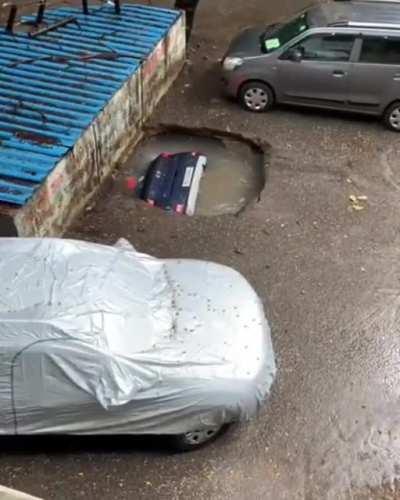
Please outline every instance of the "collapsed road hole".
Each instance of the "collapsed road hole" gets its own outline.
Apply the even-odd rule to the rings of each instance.
[[[140,181],[134,195],[140,198],[143,188],[143,181],[152,162],[163,153],[174,154],[185,152],[196,152],[207,157],[207,165],[201,180],[195,211],[195,215],[208,216],[239,213],[248,205],[259,198],[265,184],[265,150],[259,145],[237,135],[213,131],[195,131],[174,126],[160,128],[149,132],[126,161],[124,169]]]

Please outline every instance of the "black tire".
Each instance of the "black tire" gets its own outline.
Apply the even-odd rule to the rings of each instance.
[[[391,130],[398,133],[400,132],[400,100],[391,104],[386,110],[383,117],[383,120],[386,127]]]
[[[258,113],[267,111],[272,108],[275,102],[275,97],[273,91],[267,84],[257,81],[252,81],[242,85],[239,92],[239,100],[243,108],[249,111],[258,112]],[[252,94],[254,98],[252,101]]]
[[[171,448],[178,452],[187,452],[194,451],[203,447],[211,443],[219,437],[223,433],[228,429],[229,425],[227,424],[218,428],[201,431],[194,431],[191,433],[176,435],[170,437],[169,441]],[[197,442],[192,436],[197,432],[202,432],[209,433],[209,436],[206,436],[206,439],[202,439]],[[193,435],[190,437],[188,436]]]

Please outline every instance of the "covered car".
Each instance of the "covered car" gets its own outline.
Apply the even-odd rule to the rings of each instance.
[[[177,436],[177,442],[183,448],[195,447],[214,437],[225,424],[253,417],[268,393],[275,375],[275,363],[269,328],[260,300],[245,279],[234,270],[214,263],[191,260],[162,260],[137,252],[125,239],[112,246],[60,239],[0,238],[0,434],[72,433],[77,434],[163,434]]]

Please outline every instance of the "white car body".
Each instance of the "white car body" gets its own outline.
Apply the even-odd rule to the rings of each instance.
[[[139,253],[126,242],[111,246],[60,239],[0,238],[0,434],[74,433],[79,434],[180,434],[196,429],[251,418],[268,394],[275,375],[275,363],[269,328],[260,300],[245,279],[234,270],[214,263],[189,260],[161,260]]]

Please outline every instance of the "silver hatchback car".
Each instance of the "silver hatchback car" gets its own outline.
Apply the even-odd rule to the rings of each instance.
[[[231,44],[222,64],[223,82],[225,89],[229,95],[239,99],[245,109],[256,112],[268,111],[275,102],[363,113],[383,117],[385,124],[392,130],[400,133],[400,4],[393,2],[371,1],[355,1],[337,2],[333,1],[309,8],[287,22],[265,26],[248,28],[238,35]]]

